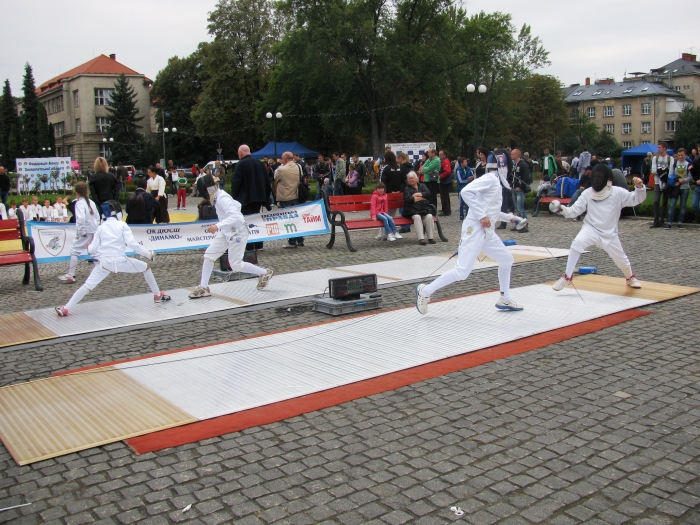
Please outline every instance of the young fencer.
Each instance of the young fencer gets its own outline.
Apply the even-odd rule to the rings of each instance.
[[[463,188],[460,193],[460,198],[464,200],[469,208],[467,216],[463,223],[456,267],[446,272],[429,284],[420,284],[416,286],[416,307],[421,314],[427,314],[429,297],[439,289],[469,276],[479,255],[482,251],[489,257],[497,261],[500,290],[500,297],[495,305],[497,309],[518,311],[524,308],[510,298],[510,284],[511,270],[514,259],[494,230],[497,222],[502,221],[512,222],[519,229],[527,225],[527,220],[513,215],[501,212],[502,196],[501,187],[510,188],[506,178],[507,170],[501,169],[506,161],[505,156],[498,163],[500,169],[486,173]]]
[[[59,280],[69,284],[75,282],[75,273],[77,266],[79,256],[87,250],[87,245],[91,243],[100,222],[100,215],[94,202],[88,198],[88,188],[86,183],[81,181],[76,184],[74,188],[76,199],[75,211],[76,225],[76,235],[73,241],[70,253],[70,260],[68,272],[58,277]]]
[[[94,256],[98,261],[86,281],[73,295],[65,306],[56,306],[55,310],[58,316],[64,317],[91,291],[108,276],[113,273],[142,273],[154,296],[154,302],[159,303],[168,301],[172,298],[159,289],[149,264],[137,259],[126,256],[127,248],[152,261],[156,258],[153,251],[145,249],[137,243],[130,228],[122,219],[121,207],[117,201],[110,200],[102,203],[102,210],[104,221],[98,228],[91,243],[87,247],[88,253]]]
[[[565,272],[553,285],[554,290],[559,291],[572,283],[573,273],[581,254],[590,246],[597,246],[605,251],[622,271],[625,276],[627,285],[633,288],[641,288],[641,285],[632,271],[630,262],[623,249],[618,232],[619,219],[622,208],[634,206],[645,201],[646,191],[642,179],[635,177],[633,181],[636,189],[632,192],[612,185],[613,177],[612,171],[607,165],[598,164],[592,169],[591,180],[591,187],[583,191],[573,206],[563,208],[557,200],[550,203],[550,210],[567,218],[575,218],[587,211],[583,226],[571,245]]]
[[[208,227],[205,231],[215,235],[210,245],[205,251],[200,284],[188,296],[193,299],[211,296],[209,285],[209,280],[214,267],[214,262],[228,250],[229,264],[233,271],[243,272],[258,275],[257,289],[261,290],[266,287],[273,275],[273,271],[243,261],[249,233],[245,219],[241,212],[241,205],[222,189],[219,188],[218,179],[208,173],[202,178],[210,201],[215,208],[219,222]]]

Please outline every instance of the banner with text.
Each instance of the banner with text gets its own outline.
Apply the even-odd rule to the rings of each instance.
[[[325,211],[324,201],[320,200],[291,207],[246,216],[249,232],[249,242],[261,242],[329,233],[330,229]],[[184,223],[141,225],[130,225],[136,241],[146,249],[161,252],[207,248],[214,236],[205,230],[217,220]],[[76,225],[71,223],[53,223],[30,221],[26,223],[28,234],[34,239],[36,260],[41,263],[65,261],[69,260],[72,243],[76,233]],[[81,259],[87,259],[88,255],[82,255]]]
[[[16,159],[16,163],[18,176],[17,183],[17,189],[19,194],[25,194],[31,191],[54,191],[60,189],[71,189],[71,179],[74,177],[70,157],[51,157],[47,158],[20,158]]]
[[[410,159],[417,160],[423,153],[427,153],[428,149],[435,148],[437,144],[434,142],[423,142],[419,143],[388,143],[384,146],[392,149],[390,150],[395,154],[402,152],[408,155]]]

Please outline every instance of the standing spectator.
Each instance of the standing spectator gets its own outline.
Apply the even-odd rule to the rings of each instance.
[[[571,163],[570,170],[570,176],[577,179],[580,178],[579,173],[579,168],[580,160],[578,156],[574,154],[574,156]]]
[[[146,191],[147,183],[145,179],[138,179],[136,183],[136,190],[127,197],[126,208],[127,215],[126,220],[127,224],[153,224],[154,213],[157,205],[154,196]]]
[[[290,152],[283,152],[281,159],[282,164],[273,176],[276,183],[276,200],[279,204],[280,208],[286,208],[294,206],[298,204],[298,189],[303,176],[303,173],[300,165],[294,161],[294,155]],[[296,248],[299,246],[304,246],[304,241],[303,237],[294,237],[288,239],[288,245],[284,248]]]
[[[433,237],[433,218],[429,204],[429,190],[425,184],[418,182],[418,177],[415,172],[409,172],[407,179],[407,184],[404,191],[404,203],[403,216],[413,220],[419,244],[426,245],[425,235],[427,235],[429,244],[437,244]]]
[[[495,171],[499,172],[499,178],[502,187],[501,210],[502,213],[512,213],[515,209],[511,188],[513,181],[513,164],[509,152],[499,145],[489,157],[487,165],[487,172],[491,171]],[[507,223],[502,220],[500,224],[496,229],[507,229]]]
[[[7,201],[10,189],[11,182],[9,177],[6,172],[4,166],[0,165],[0,196],[4,207],[8,206],[7,205]]]
[[[544,148],[543,156],[541,160],[542,180],[550,182],[555,178],[558,172],[557,164],[554,156],[550,154],[549,148]]]
[[[118,200],[119,194],[119,183],[115,175],[108,172],[107,160],[102,157],[98,157],[94,163],[94,169],[95,173],[90,176],[89,183],[90,194],[96,205],[98,210],[101,210],[102,203],[111,200]]]
[[[333,153],[333,160],[335,163],[334,186],[333,191],[333,195],[343,195],[343,183],[347,174],[346,169],[346,162],[342,159],[338,153]]]
[[[700,154],[696,154],[695,158],[690,168],[690,172],[693,179],[695,183],[695,188],[693,194],[692,207],[696,215],[696,222],[700,222]],[[698,144],[698,149],[694,151],[700,151],[700,144]]]
[[[397,162],[397,158],[393,152],[389,150],[384,155],[385,166],[382,172],[381,182],[385,184],[387,194],[392,193],[399,192],[403,193],[406,184],[406,180],[400,167]]]
[[[578,165],[579,178],[583,173],[588,166],[591,166],[592,157],[587,148],[584,147],[583,150],[579,156],[579,167]]]
[[[225,166],[221,164],[220,160],[215,161],[215,166],[213,176],[219,179],[219,184],[221,189],[225,189],[226,170]]]
[[[529,171],[533,176],[534,177],[535,170],[534,167],[534,163],[530,157],[529,152],[525,152],[523,155],[524,160],[526,161],[528,165]]]
[[[359,176],[354,163],[350,163],[348,166],[348,174],[346,177],[346,182],[348,193],[348,195],[358,195]]]
[[[439,188],[440,160],[437,156],[437,152],[435,148],[430,148],[427,153],[427,158],[422,167],[424,182],[429,191],[429,203],[432,204],[437,210],[437,196],[439,193]]]
[[[445,151],[440,149],[439,156],[440,161],[439,184],[439,190],[442,210],[438,215],[445,216],[451,216],[450,190],[452,189],[453,176],[451,163]]]
[[[458,157],[457,162],[456,176],[457,182],[457,192],[459,196],[462,189],[468,184],[474,180],[474,176],[472,171],[468,164],[468,159],[460,157]],[[468,211],[468,206],[464,200],[460,198],[460,205],[459,209],[460,217],[460,221],[464,220]]]
[[[527,163],[521,156],[520,150],[516,148],[511,151],[511,158],[514,165],[513,176],[513,198],[515,205],[517,215],[522,218],[527,218],[525,207],[525,199],[526,189],[532,180]],[[515,226],[512,230],[521,233],[528,232],[528,224],[519,230]]]
[[[123,165],[121,161],[119,161],[116,170],[116,175],[120,185],[120,191],[125,193],[126,189],[126,183],[129,176],[129,172]]]
[[[674,163],[673,170],[673,180],[672,184],[675,189],[670,195],[670,202],[668,216],[668,222],[665,228],[670,229],[673,222],[677,200],[680,198],[680,209],[677,227],[683,229],[686,212],[687,202],[690,190],[690,184],[692,168],[692,164],[686,159],[686,150],[682,148],[677,149],[678,160]]]
[[[265,168],[262,163],[252,157],[249,146],[244,144],[239,147],[238,151],[239,161],[235,167],[232,178],[232,197],[241,204],[241,214],[246,215],[259,213],[263,207],[270,211],[269,196],[272,190]],[[264,248],[262,242],[247,243],[246,249],[250,250],[255,249],[260,250]]]
[[[488,162],[488,156],[490,152],[486,148],[482,147],[477,147],[477,161],[475,165],[474,174],[476,179],[480,178],[486,171],[486,166]]]
[[[187,178],[184,172],[179,174],[178,180],[177,201],[177,209],[185,210],[186,208],[187,182]]]
[[[302,159],[298,153],[293,153],[293,158],[295,163],[300,166],[303,172],[306,173],[306,164],[304,160]]]
[[[358,178],[357,195],[362,194],[362,192],[364,185],[366,170],[365,164],[360,161],[359,157],[356,153],[353,157],[353,162],[356,170],[358,174]]]
[[[175,197],[177,194],[177,182],[179,177],[177,171],[177,169],[173,166],[168,166],[168,178],[171,192],[171,196]]]
[[[199,174],[199,169],[198,164],[193,164],[191,170],[192,175],[193,177],[197,177]]]
[[[319,155],[317,163],[313,166],[313,178],[317,181],[317,186],[315,199],[318,200],[321,198],[321,194],[324,183],[324,179],[328,178],[330,174],[330,167],[325,160],[323,155]]]
[[[663,141],[658,143],[658,155],[653,158],[651,172],[654,178],[654,199],[653,203],[654,215],[654,220],[650,228],[657,228],[662,226],[664,221],[667,216],[669,195],[665,190],[669,175],[673,169],[673,158],[667,154],[667,144]]]
[[[147,189],[153,196],[156,201],[156,207],[154,216],[156,223],[169,223],[170,221],[168,210],[168,201],[166,191],[166,186],[165,179],[158,174],[158,170],[156,167],[150,166],[147,171],[149,178],[147,182]]]

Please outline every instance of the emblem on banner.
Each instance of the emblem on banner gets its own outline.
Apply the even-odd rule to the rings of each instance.
[[[273,223],[269,224],[266,224],[266,227],[268,236],[277,235],[280,233],[279,227],[277,223]]]
[[[39,238],[41,244],[47,252],[53,256],[59,255],[65,245],[66,235],[66,230],[63,228],[38,228]]]

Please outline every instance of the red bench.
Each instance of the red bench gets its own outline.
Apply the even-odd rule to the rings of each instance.
[[[355,219],[347,219],[346,212],[353,212],[370,211],[371,202],[371,194],[336,196],[327,197],[324,193],[324,198],[328,220],[331,227],[331,238],[326,247],[331,250],[335,241],[336,227],[341,228],[345,235],[347,246],[352,253],[356,251],[351,242],[349,234],[349,230],[363,230],[383,227],[383,222],[369,218]],[[398,209],[404,207],[403,193],[396,192],[388,194],[388,209]],[[436,224],[439,238],[444,242],[448,242],[447,238],[443,235],[434,205],[429,205]],[[413,220],[397,215],[392,218],[397,227],[406,226],[413,226]]]
[[[539,202],[539,204],[548,204],[552,202],[554,200],[558,200],[561,204],[562,205],[567,205],[569,204],[571,200],[570,198],[550,197],[542,197]],[[551,214],[551,210],[549,213]]]
[[[23,280],[23,284],[28,284],[30,276],[30,264],[32,264],[34,272],[34,284],[37,291],[42,291],[43,287],[40,280],[36,259],[34,253],[35,249],[34,240],[25,234],[24,222],[21,210],[18,210],[19,219],[0,220],[0,241],[21,240],[22,250],[17,250],[4,252],[0,252],[0,266],[23,264],[25,265],[25,274]]]

